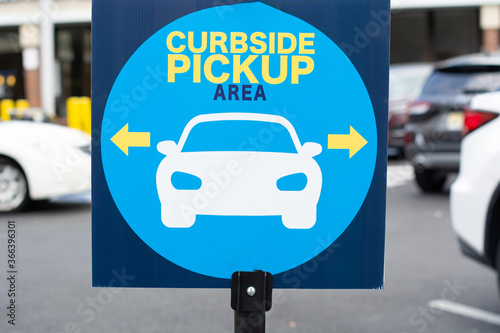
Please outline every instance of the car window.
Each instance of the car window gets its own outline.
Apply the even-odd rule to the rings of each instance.
[[[283,153],[298,153],[290,134],[286,128],[282,125],[277,123],[260,121],[234,120],[217,121],[203,122],[196,125],[190,131],[182,148],[182,152],[232,151],[253,151]]]
[[[467,72],[465,71],[437,71],[432,74],[422,92],[421,96],[426,97],[430,97],[448,95],[475,94],[494,91],[500,88],[500,71],[494,71],[489,72],[481,71]]]
[[[417,70],[391,70],[390,74],[389,85],[389,95],[391,99],[395,99],[414,98],[419,94],[425,82],[429,75],[430,71],[424,68]]]

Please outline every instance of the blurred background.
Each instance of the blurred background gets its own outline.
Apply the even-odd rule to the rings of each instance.
[[[91,0],[55,0],[25,1],[0,0],[0,99],[27,100],[31,107],[41,107],[48,116],[67,117],[66,99],[75,96],[90,96],[91,36]],[[498,2],[490,0],[441,0],[433,1],[402,0],[393,2],[391,49],[391,64],[408,63],[433,62],[464,54],[486,51],[496,51],[498,47]],[[40,77],[40,73],[45,73],[48,78]]]
[[[386,283],[384,291],[339,291],[275,290],[275,307],[268,315],[268,332],[462,332],[467,333],[500,332],[500,305],[497,287],[500,264],[500,94],[495,92],[500,88],[500,0],[394,0],[391,6],[391,51],[387,193]],[[0,0],[0,310],[0,332],[231,332],[233,327],[228,290],[171,290],[91,288],[90,217],[90,140],[91,0]],[[5,250],[8,239],[8,221],[16,221],[18,247],[17,322],[14,326],[7,322],[8,284],[2,274],[8,270]]]
[[[91,0],[60,0],[22,1],[0,0],[0,77],[0,99],[27,100],[31,107],[42,107],[45,113],[63,118],[67,116],[66,99],[75,96],[90,96],[91,34]],[[432,1],[402,0],[393,2],[391,49],[391,63],[396,64],[400,63],[433,62],[459,55],[484,51],[496,51],[498,47],[498,23],[496,1],[488,0],[444,0]],[[51,84],[41,84],[40,75],[44,71],[51,79]],[[52,98],[47,98],[50,91]]]

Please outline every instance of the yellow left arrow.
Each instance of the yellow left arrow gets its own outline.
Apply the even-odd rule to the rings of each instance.
[[[129,132],[128,127],[128,122],[124,127],[111,138],[111,141],[119,148],[128,156],[128,151],[129,147],[150,147],[150,132]]]

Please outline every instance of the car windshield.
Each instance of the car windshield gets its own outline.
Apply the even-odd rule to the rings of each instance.
[[[240,120],[223,120],[221,121],[212,121],[199,123],[192,128],[182,148],[182,152],[231,151],[253,151],[283,153],[298,153],[290,134],[286,128],[281,124],[272,122]]]
[[[424,84],[430,73],[430,67],[425,67],[420,67],[408,69],[391,69],[390,73],[389,86],[389,95],[391,99],[396,99],[415,98],[420,92]]]
[[[423,90],[422,95],[424,97],[437,97],[445,95],[450,96],[464,94],[475,94],[494,91],[500,88],[500,67],[494,71],[465,71],[456,70],[436,71],[430,78]]]

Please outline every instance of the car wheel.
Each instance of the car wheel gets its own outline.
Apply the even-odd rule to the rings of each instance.
[[[195,222],[196,218],[196,212],[192,208],[188,206],[183,204],[179,207],[174,207],[168,206],[162,203],[161,212],[161,218],[163,223],[166,227],[173,228],[188,228],[192,226]]]
[[[8,159],[0,157],[0,212],[8,212],[20,210],[25,207],[28,202],[29,202],[28,187],[27,181],[23,171],[16,163]]]
[[[307,208],[302,209],[290,210],[286,212],[282,215],[282,221],[285,227],[291,229],[308,229],[314,226],[316,219],[316,206],[312,209],[305,209]]]
[[[434,193],[441,192],[443,188],[446,181],[446,175],[439,174],[436,170],[419,169],[415,169],[415,179],[417,184],[422,191],[430,193]]]

